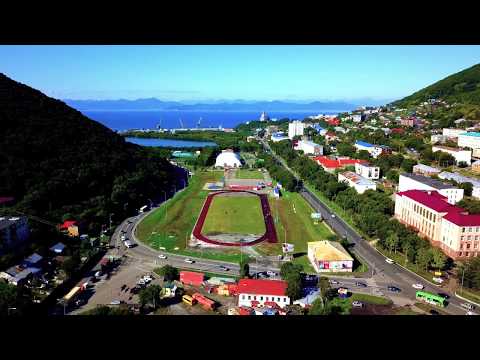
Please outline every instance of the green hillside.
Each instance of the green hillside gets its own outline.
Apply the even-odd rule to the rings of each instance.
[[[433,98],[444,100],[450,103],[457,103],[465,105],[480,105],[480,63],[469,68],[447,77],[398,101],[391,104],[400,107],[407,107],[413,105],[415,105]]]
[[[29,214],[33,214],[55,222],[60,221],[64,213],[70,213],[76,218],[86,220],[91,231],[108,222],[109,213],[114,212],[117,219],[141,205],[148,204],[147,199],[157,197],[163,189],[168,190],[178,181],[180,174],[179,169],[171,165],[157,150],[144,148],[125,142],[124,138],[99,123],[92,120],[58,100],[48,97],[40,92],[0,74],[0,178],[0,196],[13,196],[16,200],[15,208]]]

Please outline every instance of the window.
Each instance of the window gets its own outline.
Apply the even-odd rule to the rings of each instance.
[[[461,236],[460,239],[462,242],[464,240],[464,236]]]
[[[475,250],[478,246],[478,242],[475,242],[474,245]]]
[[[462,233],[464,233],[465,232],[465,228],[463,226],[462,228]]]
[[[460,244],[460,249],[463,249],[463,243]]]
[[[467,238],[467,240],[471,240],[471,235],[468,235]]]
[[[280,297],[278,297],[277,300],[277,302],[280,302]]]
[[[261,295],[260,300],[263,301],[263,296],[262,297]]]
[[[466,249],[470,249],[470,243],[467,243],[466,245]]]
[[[478,240],[479,238],[479,236],[477,234],[475,237],[475,240]]]
[[[253,297],[255,301],[257,300],[255,295],[254,297]]]
[[[269,301],[269,297],[267,297],[269,296],[265,297],[265,301]]]
[[[251,300],[251,296],[249,294],[248,296],[248,300]]]

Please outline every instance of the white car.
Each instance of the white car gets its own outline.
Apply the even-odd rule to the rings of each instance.
[[[412,286],[413,288],[421,290],[425,288],[424,287],[422,284],[418,283],[414,284],[412,284]]]
[[[329,283],[334,285],[341,284],[339,282],[333,279],[331,279],[330,278]]]
[[[157,256],[161,259],[167,259],[167,256],[163,254],[161,254]]]
[[[273,277],[277,275],[275,272],[269,270],[269,271],[266,272],[268,276],[269,276]]]
[[[469,311],[465,314],[468,315],[479,315],[471,311]]]
[[[95,274],[95,277],[99,277],[103,274],[102,273],[101,271],[97,271]]]
[[[186,263],[192,264],[195,262],[191,259],[187,258],[184,260]]]
[[[391,258],[386,258],[385,261],[390,264],[394,264],[394,260],[390,259]]]
[[[465,308],[470,311],[474,310],[475,307],[471,304],[466,302],[459,305],[464,308]]]
[[[358,301],[353,301],[352,304],[353,307],[358,307],[362,308],[364,305],[362,302]]]
[[[121,237],[121,241],[125,241],[126,238],[125,235],[122,235]]]
[[[442,278],[438,277],[433,277],[432,280],[437,283],[441,283],[440,284],[444,282],[444,280]]]
[[[331,214],[331,217],[334,218],[336,217],[335,214]]]

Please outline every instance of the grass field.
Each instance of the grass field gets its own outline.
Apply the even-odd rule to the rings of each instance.
[[[136,235],[139,240],[157,249],[164,247],[167,251],[175,253],[189,256],[206,258],[231,262],[238,262],[240,258],[239,249],[223,250],[222,252],[212,251],[203,251],[185,250],[187,239],[191,233],[204,201],[209,192],[202,190],[205,182],[210,182],[219,181],[223,175],[223,171],[209,171],[207,172],[197,172],[190,180],[189,186],[184,190],[178,193],[145,218],[137,227]]]
[[[334,236],[330,229],[321,221],[316,226],[310,217],[312,210],[308,203],[297,193],[292,193],[284,191],[281,198],[277,199],[271,198],[269,200],[271,210],[275,223],[279,244],[269,244],[265,243],[257,245],[255,248],[259,253],[266,255],[276,255],[281,254],[281,243],[285,242],[294,244],[295,248],[295,257],[294,262],[298,263],[304,266],[304,270],[310,272],[314,271],[307,258],[307,242],[315,241],[325,239]]]
[[[203,235],[213,235],[226,233],[231,234],[252,234],[261,235],[266,232],[265,223],[261,207],[260,198],[257,196],[242,196],[215,196],[210,206],[202,231]]]
[[[360,301],[366,303],[380,305],[388,305],[392,304],[392,300],[382,297],[375,296],[366,294],[354,293],[353,293],[351,297],[349,299],[351,302],[356,301]]]
[[[471,289],[466,289],[464,288],[463,290],[459,290],[458,289],[457,294],[469,300],[478,303],[476,304],[480,304],[480,293],[479,291],[475,291]]]
[[[240,169],[236,171],[236,178],[241,179],[258,179],[263,180],[264,178],[263,173],[257,170],[250,170],[244,169]]]

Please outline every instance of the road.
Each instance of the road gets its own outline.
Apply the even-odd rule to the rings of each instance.
[[[317,197],[304,187],[299,192],[304,198],[317,212],[321,213],[325,222],[341,237],[346,236],[349,242],[353,244],[352,252],[367,262],[371,270],[369,276],[370,282],[375,283],[377,288],[382,288],[386,290],[386,286],[391,285],[396,286],[402,289],[401,293],[393,296],[400,296],[407,297],[414,300],[416,291],[411,285],[415,283],[420,283],[425,286],[424,290],[433,293],[447,293],[450,297],[449,304],[445,309],[446,312],[456,315],[465,315],[466,311],[459,305],[464,302],[454,296],[454,294],[449,293],[438,286],[429,284],[421,277],[407,270],[396,264],[388,264],[385,260],[386,258],[381,254],[359,234],[352,228]],[[267,150],[288,170],[299,180],[295,172],[290,169],[283,159],[276,155],[265,140],[261,142]]]

